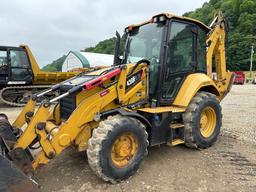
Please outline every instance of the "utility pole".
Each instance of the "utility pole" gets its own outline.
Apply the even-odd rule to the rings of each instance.
[[[252,44],[251,50],[251,54],[250,67],[250,72],[252,72],[253,56],[254,52],[254,46]]]

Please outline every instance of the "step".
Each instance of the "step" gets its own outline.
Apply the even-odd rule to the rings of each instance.
[[[170,128],[175,129],[184,128],[184,124],[178,123],[174,123],[170,125]]]
[[[150,108],[146,108],[138,109],[138,111],[140,111],[150,113],[162,113],[166,112],[179,113],[184,113],[186,109],[185,107],[169,106],[165,106],[167,107],[160,107]]]
[[[169,146],[175,146],[180,144],[184,144],[184,141],[181,139],[173,139],[172,142],[168,143]]]

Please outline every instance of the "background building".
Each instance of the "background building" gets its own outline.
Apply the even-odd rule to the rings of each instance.
[[[69,71],[73,69],[82,68],[86,68],[100,66],[109,66],[113,65],[114,56],[109,54],[103,54],[87,52],[77,51],[70,51],[67,56],[63,63],[62,67],[62,71],[64,72]]]

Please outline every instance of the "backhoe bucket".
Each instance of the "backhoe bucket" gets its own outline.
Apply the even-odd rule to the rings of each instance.
[[[19,131],[14,129],[13,128],[9,122],[6,115],[4,114],[0,114],[0,154],[2,158],[8,158],[8,160],[12,161],[12,164],[14,164],[24,173],[28,175],[32,175],[33,171],[32,164],[32,157],[30,153],[26,148],[26,150],[19,148],[14,148],[16,141],[17,143],[17,138],[19,134]],[[2,167],[0,167],[1,169],[0,170],[2,171]]]

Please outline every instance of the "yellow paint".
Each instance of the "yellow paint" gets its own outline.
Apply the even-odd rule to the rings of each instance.
[[[54,149],[49,140],[47,136],[47,134],[45,130],[40,130],[36,129],[36,133],[40,138],[39,142],[46,156],[49,156],[50,153],[54,153],[55,155],[55,153]]]
[[[36,102],[31,99],[30,99],[26,105],[22,110],[18,116],[17,118],[12,125],[13,127],[18,128],[22,128],[23,126],[26,122],[25,118],[25,114],[28,112],[34,112],[35,108]]]
[[[181,139],[173,139],[171,143],[168,145],[174,146],[182,144],[184,144],[184,141]]]
[[[90,126],[86,126],[78,135],[75,140],[75,144],[77,145],[78,151],[85,151],[87,149],[88,145],[88,141],[91,137],[91,133],[93,128]]]
[[[60,107],[59,102],[56,106],[55,104],[52,114],[52,117],[56,124],[59,125],[61,123],[60,112]]]
[[[210,78],[212,78],[212,65],[213,55],[215,58],[217,79],[217,81],[221,81],[225,79],[227,71],[226,70],[226,66],[225,47],[225,26],[223,26],[220,24],[215,27],[215,28],[209,36],[207,40],[207,43],[211,42],[210,43],[210,45],[207,50],[207,63],[208,69],[207,73]],[[218,17],[218,21],[222,21],[222,17],[219,13]]]
[[[164,107],[159,107],[151,108],[147,107],[149,108],[142,108],[137,110],[140,111],[150,113],[157,113],[172,112],[176,113],[181,112],[185,112],[186,108],[182,107],[171,106],[168,106]]]
[[[41,106],[35,114],[33,118],[32,118],[30,122],[21,136],[18,140],[14,147],[15,148],[19,148],[26,149],[32,142],[36,137],[36,127],[39,122],[46,122],[49,116],[49,107],[47,107]]]
[[[215,110],[211,107],[206,107],[202,112],[200,118],[200,131],[203,137],[204,136],[206,138],[210,137],[213,133],[215,129],[217,121]]]
[[[55,135],[58,131],[58,127],[55,123],[51,121],[47,121],[46,124],[46,128],[45,128],[48,134],[49,133],[51,135]]]
[[[191,100],[194,96],[201,88],[206,87],[210,87],[214,90],[215,90],[217,96],[220,94],[217,88],[215,83],[206,75],[202,73],[194,73],[196,74],[192,74],[187,77],[181,87],[173,103],[174,105],[178,106],[187,107]]]
[[[133,24],[125,28],[131,30],[135,27],[139,27],[146,24],[151,23],[152,23],[153,18],[156,17],[160,16],[164,16],[168,19],[178,19],[186,21],[189,21],[201,26],[202,26],[207,29],[210,30],[210,28],[200,21],[195,19],[190,18],[181,16],[179,16],[169,13],[163,13],[155,15],[151,18],[151,19],[138,24]]]
[[[69,135],[70,134],[62,134],[59,138],[59,144],[61,147],[65,147],[70,145],[71,141],[71,139]]]
[[[46,157],[44,151],[41,151],[37,157],[32,163],[33,170],[34,169],[35,169],[39,167],[48,163],[49,163],[50,160],[47,158]]]
[[[131,163],[134,159],[138,150],[138,141],[135,135],[131,133],[124,133],[119,137],[117,138],[112,146],[111,151],[111,160],[114,165],[119,168],[125,167]]]
[[[98,127],[99,123],[100,122],[93,121],[89,123],[88,123],[83,127],[81,132],[78,135],[75,140],[75,144],[77,147],[79,152],[80,151],[85,151],[87,149],[88,145],[88,140],[91,138],[92,132],[93,129]]]

